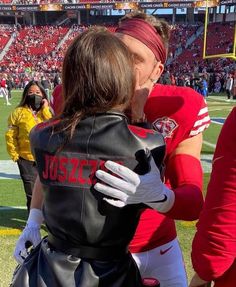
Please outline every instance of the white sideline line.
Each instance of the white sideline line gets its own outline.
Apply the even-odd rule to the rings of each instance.
[[[17,164],[11,160],[0,160],[0,179],[20,179],[19,170]]]
[[[0,206],[0,211],[5,211],[19,209],[23,210],[26,209],[26,206]]]
[[[204,144],[211,147],[215,149],[216,145],[208,142],[207,141],[203,141]]]
[[[211,168],[212,154],[208,154],[206,155],[202,155],[201,157],[201,161],[203,168],[203,169],[205,173],[209,173],[211,172]],[[26,206],[0,206],[0,212],[3,211],[15,210],[19,209],[22,210],[26,210]],[[216,146],[207,142],[205,143],[214,147]]]

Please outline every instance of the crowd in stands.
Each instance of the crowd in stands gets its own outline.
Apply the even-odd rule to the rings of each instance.
[[[175,53],[179,48],[184,49],[185,49],[186,43],[189,38],[194,34],[195,34],[197,30],[199,27],[199,25],[191,25],[183,24],[181,25],[170,25],[172,31],[169,46],[169,57],[173,58],[175,57]]]
[[[54,85],[54,80],[60,73],[65,50],[76,35],[87,29],[87,25],[74,25],[70,27],[56,26],[16,26],[0,25],[0,48],[2,51],[12,36],[13,41],[0,63],[0,73],[6,73],[12,80],[14,87],[22,89],[31,79],[40,80],[43,76],[47,79],[51,89]],[[234,61],[228,58],[219,58],[211,60],[202,60],[203,38],[203,32],[198,38],[197,31],[200,26],[196,24],[192,25],[181,24],[183,25],[171,25],[172,30],[169,51],[169,63],[166,67],[166,71],[161,79],[161,83],[172,84],[182,86],[189,86],[206,96],[210,93],[215,92],[225,92],[226,80],[229,74],[234,72],[235,66]],[[233,34],[233,27],[232,22],[224,25],[214,24],[209,26],[208,48],[207,52],[222,53],[230,52]],[[108,25],[107,28],[113,33],[115,29],[116,25]],[[216,39],[223,33],[221,45],[217,44]],[[207,92],[201,88],[206,81],[207,83]],[[192,43],[187,43],[191,37],[194,38]],[[175,54],[178,49],[182,51],[179,55]],[[217,49],[220,45],[221,50]]]

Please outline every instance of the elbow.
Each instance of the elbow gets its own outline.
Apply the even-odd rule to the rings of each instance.
[[[197,197],[196,195],[196,197],[193,204],[194,208],[193,207],[192,215],[190,212],[190,219],[188,220],[198,220],[202,209],[204,204],[204,199],[202,194],[201,191]]]
[[[175,197],[175,201],[174,205],[171,210],[167,213],[171,218],[179,220],[192,221],[197,220],[203,207],[204,201],[203,195],[200,188],[198,186],[191,184],[187,184],[182,186],[175,189],[174,188]]]

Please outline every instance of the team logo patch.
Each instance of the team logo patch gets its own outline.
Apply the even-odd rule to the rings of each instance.
[[[178,126],[178,124],[174,120],[167,117],[163,117],[163,118],[158,119],[153,122],[153,124],[152,124],[154,129],[159,132],[165,137],[171,137],[173,132]]]

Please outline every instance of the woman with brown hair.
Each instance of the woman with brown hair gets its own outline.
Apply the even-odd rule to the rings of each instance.
[[[95,174],[98,169],[106,169],[103,163],[109,159],[124,165],[142,175],[150,171],[150,159],[152,154],[157,166],[161,167],[164,156],[165,148],[163,137],[151,130],[142,129],[138,127],[129,126],[123,111],[128,107],[135,89],[135,76],[132,56],[127,47],[117,37],[102,29],[90,29],[77,37],[69,47],[64,58],[62,78],[62,88],[64,100],[63,112],[56,118],[46,123],[37,126],[31,133],[31,145],[37,164],[39,175],[44,191],[43,216],[49,233],[25,260],[13,278],[12,286],[35,287],[49,286],[54,287],[66,286],[113,287],[137,287],[142,286],[142,281],[137,267],[128,250],[128,245],[134,234],[141,211],[147,206],[137,201],[121,209],[108,204],[103,195],[94,189],[94,185],[97,181]],[[159,170],[155,167],[151,188],[154,184],[156,188],[149,200],[153,200],[158,188],[162,190],[163,186],[161,182]]]

